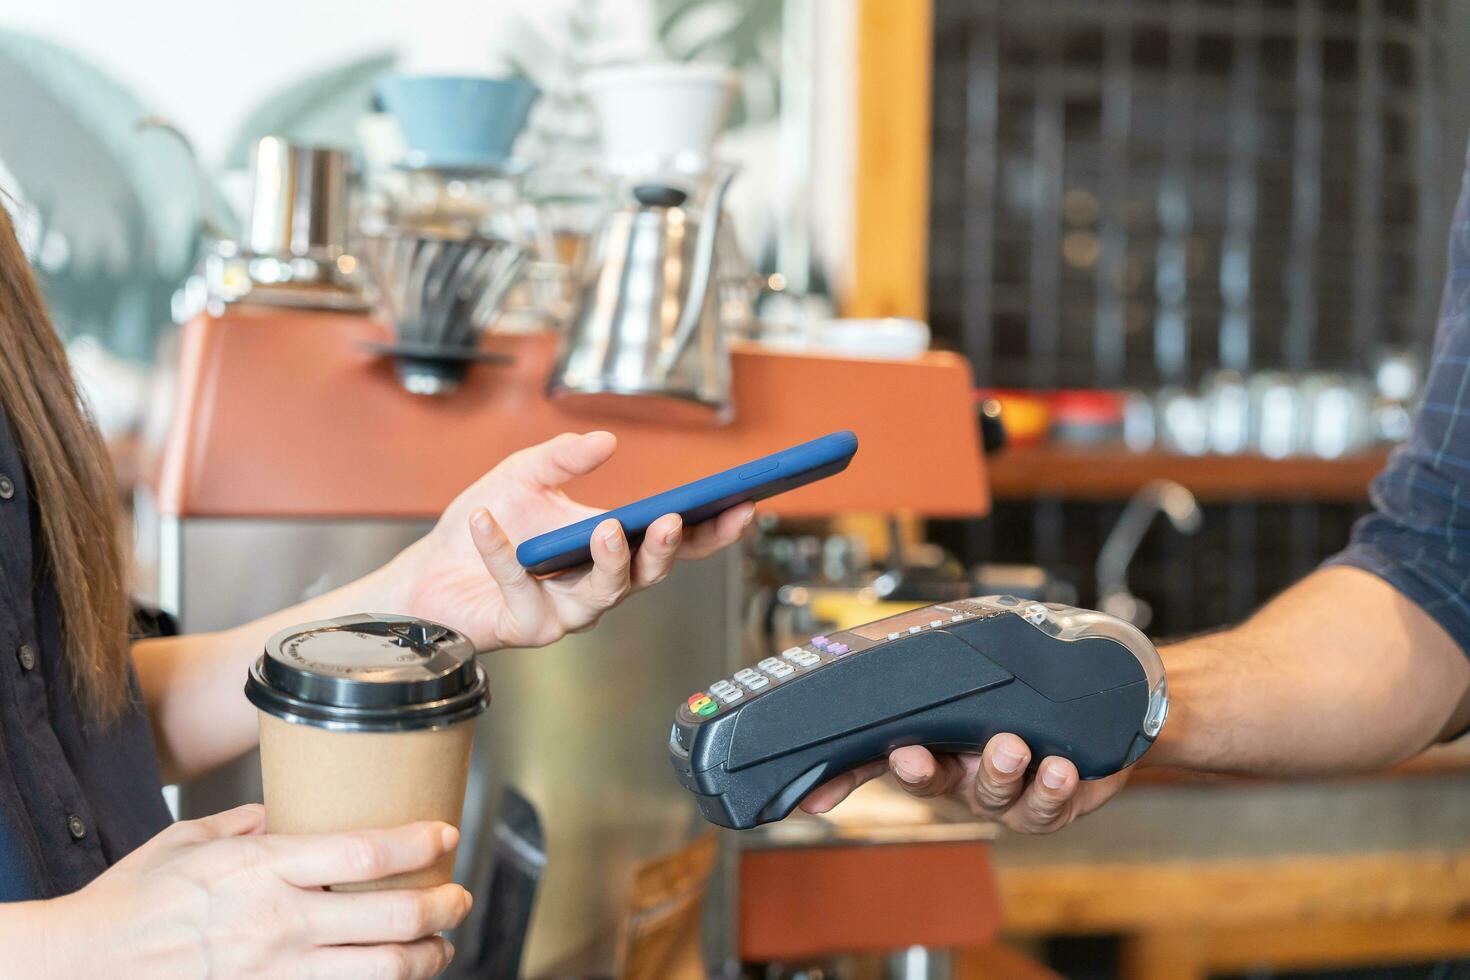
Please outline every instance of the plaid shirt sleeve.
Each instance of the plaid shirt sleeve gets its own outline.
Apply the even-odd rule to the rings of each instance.
[[[1470,494],[1470,163],[1469,159],[1452,225],[1448,270],[1429,375],[1409,440],[1394,451],[1385,469],[1373,481],[1371,495],[1374,511],[1355,524],[1349,546],[1325,565],[1355,566],[1377,575],[1424,609],[1470,654]]]

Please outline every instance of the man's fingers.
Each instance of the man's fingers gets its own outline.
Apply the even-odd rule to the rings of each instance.
[[[1004,823],[1013,829],[1028,833],[1047,833],[1065,826],[1070,815],[1072,802],[1081,782],[1075,765],[1068,760],[1053,756],[1043,760],[1036,775],[1020,799],[1002,818]]]
[[[472,540],[486,568],[499,587],[508,613],[518,623],[535,625],[544,610],[544,598],[541,585],[517,560],[514,549],[503,529],[486,508],[478,508],[471,514],[470,523]]]
[[[313,980],[344,980],[348,978],[370,978],[386,980],[427,980],[443,972],[452,960],[454,951],[452,945],[442,937],[432,936],[412,942],[367,946],[341,946],[318,949],[307,956],[305,963],[305,976]]]
[[[626,595],[630,587],[631,554],[628,541],[620,524],[616,519],[608,518],[595,528],[591,537],[591,553],[593,566],[578,584],[577,590],[594,609],[601,610],[609,608]]]
[[[800,808],[808,813],[819,814],[829,811],[839,804],[859,786],[884,774],[887,770],[887,763],[883,759],[864,765],[838,776],[809,793],[800,804]]]
[[[500,470],[514,474],[537,486],[552,488],[559,486],[576,476],[590,472],[608,459],[616,449],[616,438],[611,432],[596,431],[583,434],[564,433],[537,445],[519,451],[506,458]]]
[[[632,582],[633,588],[644,588],[662,581],[670,572],[676,559],[676,555],[684,537],[684,528],[682,520],[678,514],[667,514],[659,518],[648,527],[634,559]]]
[[[1020,797],[1024,786],[1024,775],[1030,759],[1030,750],[1022,740],[1015,735],[1003,733],[995,736],[985,746],[975,780],[972,808],[987,816],[999,817]]]
[[[959,757],[948,753],[936,756],[923,746],[907,746],[895,750],[889,755],[888,764],[898,783],[906,792],[919,797],[930,797],[942,795],[962,784],[966,777],[966,769]]]
[[[280,878],[290,884],[305,888],[372,881],[392,875],[418,870],[428,866],[453,849],[459,838],[458,829],[442,822],[420,822],[396,828],[321,835],[272,835],[262,838],[272,853],[271,867]]]
[[[755,504],[746,502],[730,508],[715,517],[686,529],[678,554],[682,559],[697,559],[705,557],[737,541],[755,517]]]
[[[470,894],[462,887],[451,883],[431,888],[403,889],[349,893],[309,892],[304,897],[304,914],[312,942],[316,945],[395,943],[409,942],[456,927],[468,913],[471,906]]]

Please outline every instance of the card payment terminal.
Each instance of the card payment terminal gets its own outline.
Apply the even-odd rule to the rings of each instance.
[[[786,817],[809,791],[834,776],[907,745],[920,744],[939,750],[978,750],[998,732],[1014,732],[1030,745],[1035,763],[1052,754],[1072,759],[1084,779],[1099,778],[1128,766],[1145,753],[1163,726],[1169,703],[1163,665],[1151,642],[1133,625],[1099,612],[1002,595],[936,604],[808,641],[708,685],[678,707],[669,743],[679,781],[696,796],[702,815],[718,825],[742,830]]]

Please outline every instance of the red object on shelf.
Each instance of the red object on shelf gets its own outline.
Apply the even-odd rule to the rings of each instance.
[[[1104,389],[1064,389],[1053,392],[1049,398],[1053,425],[1062,424],[1094,426],[1120,424],[1123,420],[1124,396],[1116,391]]]

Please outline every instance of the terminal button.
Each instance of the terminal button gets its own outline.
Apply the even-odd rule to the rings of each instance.
[[[850,651],[850,647],[846,644],[838,643],[829,646],[827,652],[835,656],[840,656]]]

